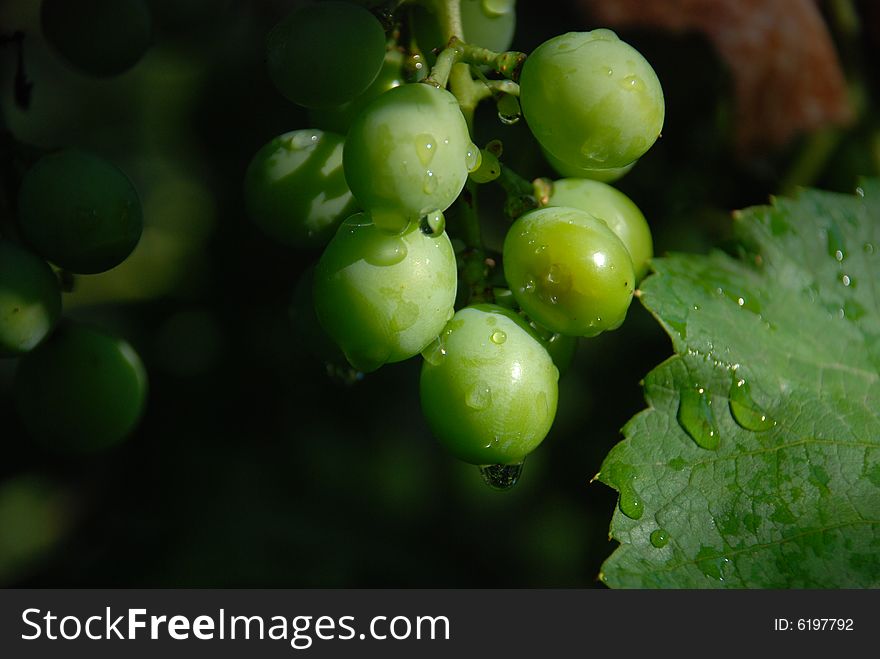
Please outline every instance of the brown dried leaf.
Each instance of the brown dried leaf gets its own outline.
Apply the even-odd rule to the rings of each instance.
[[[854,118],[839,60],[824,21],[813,0],[666,0],[662,2],[646,2],[642,0],[580,0],[580,5],[599,23],[610,26],[641,26],[678,32],[699,31],[711,41],[731,70],[735,81],[737,141],[740,151],[753,151],[785,144],[796,135],[834,124],[845,124]]]

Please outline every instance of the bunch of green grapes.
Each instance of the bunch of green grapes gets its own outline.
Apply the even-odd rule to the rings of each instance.
[[[420,392],[424,414],[435,436],[458,458],[481,467],[489,483],[503,488],[515,482],[523,461],[546,438],[555,417],[560,373],[569,368],[578,340],[618,327],[624,320],[639,279],[646,274],[653,250],[650,229],[635,203],[607,183],[625,175],[659,137],[665,115],[662,90],[654,70],[638,52],[607,29],[563,34],[542,44],[529,55],[509,50],[515,22],[514,0],[421,0],[399,3],[393,15],[368,10],[369,3],[321,2],[296,9],[273,28],[267,38],[268,73],[283,96],[308,109],[311,125],[273,138],[255,154],[246,174],[244,192],[250,217],[271,237],[297,247],[325,246],[315,266],[308,270],[311,299],[298,288],[297,307],[313,299],[314,313],[298,313],[298,326],[313,318],[309,338],[326,356],[328,343],[336,345],[351,367],[362,374],[421,354]],[[504,164],[499,140],[473,134],[474,108],[482,101],[495,101],[503,124],[523,117],[550,166],[567,178],[526,182]],[[511,222],[501,254],[490,254],[481,242],[476,197],[480,186],[499,181],[509,194],[505,209]],[[456,203],[459,235],[448,237],[443,214]],[[330,341],[313,339],[322,332]]]
[[[147,385],[145,370],[138,355],[126,341],[100,329],[62,318],[62,280],[69,281],[73,275],[89,275],[108,271],[123,262],[137,246],[144,226],[140,199],[130,180],[119,168],[98,155],[72,148],[45,154],[25,170],[0,231],[0,358],[18,359],[12,392],[23,423],[30,435],[51,450],[90,451],[108,447],[124,439],[135,428],[145,405]],[[43,37],[68,64],[82,73],[99,77],[117,75],[131,68],[143,55],[151,41],[151,15],[145,0],[43,0],[39,8]]]

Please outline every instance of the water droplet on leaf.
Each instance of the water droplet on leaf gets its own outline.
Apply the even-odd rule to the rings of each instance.
[[[732,416],[739,425],[747,430],[758,432],[768,430],[775,426],[776,422],[761,410],[754,401],[751,395],[748,382],[735,376],[734,377],[729,394],[729,405]]]
[[[701,387],[683,389],[681,397],[678,414],[678,422],[686,432],[700,447],[710,450],[718,449],[720,438],[712,410],[712,400],[709,394]]]

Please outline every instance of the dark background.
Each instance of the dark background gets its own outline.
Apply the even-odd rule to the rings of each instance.
[[[418,407],[418,359],[389,366],[352,384],[331,375],[295,331],[288,314],[294,285],[317,254],[274,245],[245,217],[241,192],[244,170],[257,149],[275,135],[308,125],[305,114],[274,90],[263,67],[264,34],[294,3],[192,0],[178,3],[155,0],[155,43],[134,69],[110,80],[94,80],[72,71],[45,45],[39,30],[37,0],[0,4],[0,29],[25,31],[24,66],[34,86],[31,107],[24,112],[12,99],[17,53],[9,46],[0,51],[0,101],[7,126],[20,141],[45,149],[72,146],[93,150],[119,165],[133,179],[143,202],[146,226],[143,240],[130,260],[107,274],[77,277],[74,293],[64,295],[65,315],[98,323],[125,336],[141,354],[151,378],[148,408],[139,429],[121,445],[96,455],[59,455],[30,441],[21,427],[9,396],[15,361],[0,359],[0,586],[384,586],[591,587],[612,549],[607,530],[617,494],[602,484],[588,484],[627,420],[644,406],[638,381],[672,351],[669,340],[637,302],[622,329],[580,342],[576,363],[560,382],[559,413],[547,441],[528,459],[519,485],[505,493],[486,487],[476,467],[455,461],[432,439]],[[877,55],[865,3],[855,5],[865,23],[856,35],[838,30],[831,2],[822,5],[851,81],[857,81],[865,102],[853,124],[834,133],[833,146],[803,175],[811,134],[765,153],[740,153],[735,147],[731,74],[705,38],[696,33],[674,35],[646,28],[617,31],[654,64],[666,93],[667,115],[663,138],[618,185],[641,207],[652,226],[657,254],[729,246],[729,210],[759,203],[795,183],[850,192],[861,174],[877,175],[879,147],[875,73],[858,64]],[[557,33],[601,27],[573,4],[519,1],[515,48],[526,52]],[[489,107],[479,109],[476,143],[502,138],[508,163],[525,176],[552,175],[522,123],[504,127]],[[482,205],[490,248],[504,235],[497,194],[489,191]]]

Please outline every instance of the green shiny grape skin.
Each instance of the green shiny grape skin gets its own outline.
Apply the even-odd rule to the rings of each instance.
[[[570,32],[545,41],[527,57],[520,76],[520,100],[524,116],[531,131],[542,147],[558,160],[571,167],[598,170],[625,167],[643,155],[657,139],[663,126],[665,108],[662,89],[653,68],[634,48],[622,41],[610,30],[601,29],[588,32]]]
[[[152,21],[149,9],[143,0],[43,0],[40,12],[42,31],[47,41],[68,63],[81,72],[98,77],[114,76],[124,72],[136,64],[149,47],[152,36]]]
[[[342,166],[343,138],[338,135],[313,129],[303,129],[282,134],[263,146],[254,156],[245,174],[244,195],[248,216],[269,236],[279,242],[290,246],[311,247],[324,245],[331,239],[341,222],[356,210],[356,203],[346,182]]]
[[[60,316],[62,307],[60,286],[57,277],[45,261],[12,242],[0,240],[0,357],[22,354],[34,349],[54,328]]]
[[[387,52],[382,68],[373,83],[361,94],[349,102],[342,105],[328,108],[313,109],[309,111],[309,119],[311,124],[318,128],[346,135],[354,119],[372,100],[389,90],[404,84],[403,67],[404,57],[401,51],[395,49]]]
[[[444,329],[437,342],[425,351],[420,380],[420,395],[423,412],[434,435],[457,458],[473,464],[512,464],[520,462],[544,440],[554,420],[558,397],[558,371],[549,355],[523,319],[513,312],[496,305],[476,305],[459,310]]]
[[[120,169],[102,158],[83,151],[69,149],[42,157],[24,176],[19,195],[19,225],[24,239],[39,255],[67,271],[80,274],[94,274],[111,269],[127,258],[137,245],[144,227],[140,200],[132,183]]]
[[[557,173],[568,178],[580,178],[589,179],[606,183],[610,183],[620,179],[632,170],[637,161],[635,161],[623,167],[606,169],[594,169],[572,166],[560,160],[554,156],[545,149],[541,149],[546,160]]]
[[[455,258],[450,241],[445,232],[435,235],[425,235],[414,221],[401,234],[391,234],[375,226],[363,212],[345,220],[316,265],[314,287],[315,310],[322,326],[342,350],[352,367],[365,373],[373,371],[384,364],[405,360],[421,352],[439,333],[452,314],[457,287],[457,274]]]
[[[267,65],[270,78],[281,93],[292,102],[308,108],[330,107],[349,102],[367,89],[380,72],[385,54],[385,33],[379,21],[367,10],[359,6],[343,2],[325,2],[317,4],[306,5],[294,10],[271,30],[267,38]]]
[[[516,25],[515,2],[487,2],[483,0],[461,0],[460,5],[462,28],[461,39],[467,43],[472,44],[498,52],[506,51],[513,41]],[[411,25],[419,48],[426,57],[429,65],[433,65],[436,59],[433,51],[437,49],[442,50],[446,45],[439,23],[437,14],[430,5],[415,4],[411,7],[412,17]]]
[[[631,258],[624,244],[604,222],[579,209],[563,207],[545,207],[525,214],[516,220],[508,232],[503,249],[504,274],[509,286],[524,312],[533,320],[551,331],[570,336],[594,336],[606,330],[617,328],[624,320],[633,295],[635,278]]]
[[[477,148],[471,143],[467,126],[456,99],[450,92],[427,84],[415,83],[394,88],[378,97],[357,116],[346,137],[343,158],[346,179],[361,207],[370,213],[377,226],[399,232],[411,221],[436,211],[444,211],[455,201],[465,184],[469,169],[476,164]]]
[[[614,187],[598,181],[574,178],[555,181],[548,205],[571,207],[586,211],[605,222],[625,245],[631,257],[637,283],[647,273],[650,260],[653,256],[653,243],[650,229],[644,215],[631,199]]]
[[[147,390],[147,377],[142,362],[132,347],[124,340],[82,324],[63,323],[45,343],[22,358],[15,373],[13,391],[17,409],[27,430],[34,439],[49,448],[62,452],[87,452],[99,450],[119,443],[134,430],[144,409]]]

